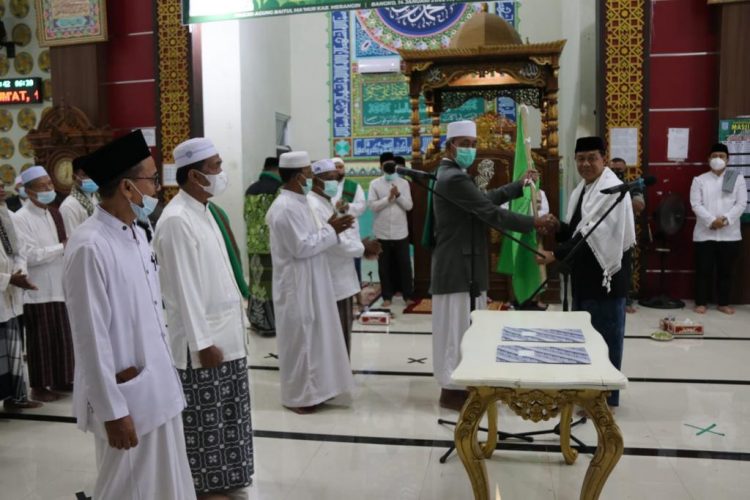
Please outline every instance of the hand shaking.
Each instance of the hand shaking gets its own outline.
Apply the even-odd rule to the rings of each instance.
[[[542,235],[553,234],[558,231],[559,227],[559,221],[554,215],[550,214],[539,217],[534,218],[534,227],[538,233]]]

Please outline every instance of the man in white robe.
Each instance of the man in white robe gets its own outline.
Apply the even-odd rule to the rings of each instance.
[[[70,237],[75,229],[93,214],[95,208],[99,202],[99,198],[97,194],[98,188],[97,184],[85,173],[83,166],[88,159],[87,155],[82,157],[78,157],[73,160],[73,177],[74,183],[70,193],[61,204],[59,209],[65,225],[66,234]]]
[[[169,351],[156,258],[146,240],[145,233],[135,223],[137,217],[146,217],[154,208],[159,184],[157,170],[141,132],[136,131],[107,144],[92,154],[93,161],[87,165],[87,173],[100,187],[102,199],[93,216],[77,228],[66,249],[64,270],[65,296],[74,332],[74,345],[77,359],[73,409],[80,430],[94,433],[98,475],[93,495],[94,499],[141,500],[145,499],[180,500],[196,499],[186,453],[181,416],[185,403],[180,382]]]
[[[351,355],[351,334],[353,319],[353,297],[359,293],[361,289],[354,262],[354,258],[377,256],[381,245],[375,240],[367,240],[363,242],[360,238],[356,223],[352,227],[339,235],[339,243],[331,247],[325,252],[327,257],[340,319],[348,354]],[[336,168],[332,160],[325,159],[316,162],[311,166],[314,174],[313,189],[307,196],[311,206],[314,210],[316,227],[322,228],[326,221],[337,214],[332,203],[332,197],[336,195],[339,185],[337,178]]]
[[[177,169],[176,178],[180,190],[164,209],[156,227],[153,243],[161,267],[160,274],[167,314],[171,349],[181,380],[187,403],[183,418],[188,456],[198,498],[228,499],[231,492],[250,486],[254,469],[250,405],[250,395],[245,343],[246,323],[243,300],[248,288],[243,279],[235,277],[229,251],[239,263],[239,250],[227,246],[227,240],[234,241],[227,219],[221,217],[221,208],[208,200],[226,191],[227,181],[220,156],[211,141],[205,138],[194,138],[177,145],[173,154]]]
[[[23,331],[18,319],[23,314],[23,291],[37,288],[28,280],[26,266],[26,250],[22,239],[17,236],[12,216],[5,203],[6,192],[0,183],[0,397],[6,410],[18,410],[38,408],[43,404],[28,399],[23,358]]]
[[[282,405],[299,414],[314,412],[317,406],[332,398],[349,392],[354,384],[338,315],[329,265],[325,251],[339,242],[339,234],[353,226],[353,218],[348,215],[329,218],[320,228],[316,225],[314,215],[305,195],[312,187],[311,163],[306,152],[284,153],[280,159],[280,173],[284,184],[280,193],[267,212],[266,220],[270,233],[270,244],[273,267],[273,295],[276,311]]]
[[[32,399],[47,402],[57,400],[61,396],[57,391],[72,391],[74,368],[73,348],[68,315],[64,304],[63,283],[63,251],[68,239],[59,210],[52,205],[57,196],[53,183],[46,170],[40,166],[32,166],[21,173],[30,202],[16,213],[14,222],[18,233],[23,239],[27,247],[27,262],[30,280],[39,289],[26,291],[24,298],[24,324],[26,329],[28,370]]]

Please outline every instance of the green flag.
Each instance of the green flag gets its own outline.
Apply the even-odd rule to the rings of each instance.
[[[531,298],[531,294],[536,290],[541,283],[541,277],[539,267],[535,260],[534,254],[508,238],[504,238],[502,241],[500,254],[497,267],[497,272],[504,274],[512,275],[512,286],[517,302],[522,303]],[[517,136],[515,152],[513,175],[513,182],[521,179],[529,168],[526,155],[522,114],[518,113]],[[533,214],[532,201],[531,189],[528,185],[523,191],[523,196],[510,202],[510,211],[517,213],[527,215]],[[526,233],[509,232],[509,234],[519,239],[533,248],[537,248],[536,230]]]

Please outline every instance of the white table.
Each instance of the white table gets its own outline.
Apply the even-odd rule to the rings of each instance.
[[[580,496],[581,500],[594,500],[598,498],[607,479],[623,452],[622,435],[606,402],[609,391],[627,388],[627,378],[609,362],[607,346],[600,334],[591,326],[590,314],[583,312],[474,311],[472,315],[472,324],[465,334],[461,346],[462,360],[452,375],[453,384],[469,387],[469,396],[461,412],[455,431],[455,443],[457,451],[469,475],[476,500],[488,500],[490,493],[484,459],[490,457],[496,446],[497,432],[497,401],[502,401],[521,417],[536,422],[560,416],[561,449],[566,463],[571,464],[577,459],[577,452],[570,447],[570,427],[573,405],[580,405],[595,424],[598,437],[597,449],[586,473]],[[585,347],[591,360],[590,365],[563,365],[496,362],[497,345]],[[501,341],[503,326],[534,328],[579,328],[584,334],[586,344],[527,343]],[[480,422],[486,412],[488,419],[488,440],[484,444],[478,441],[477,434]]]

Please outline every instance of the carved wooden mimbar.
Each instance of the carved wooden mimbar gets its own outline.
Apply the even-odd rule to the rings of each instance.
[[[541,112],[541,147],[534,150],[533,158],[537,169],[541,172],[541,187],[545,190],[553,213],[558,216],[559,169],[558,130],[558,76],[560,55],[565,44],[564,40],[541,43],[523,43],[515,29],[500,17],[486,12],[478,12],[465,23],[448,48],[432,50],[400,50],[402,69],[408,80],[411,106],[412,142],[412,168],[433,171],[440,160],[440,115],[444,110],[457,108],[470,99],[481,97],[489,101],[502,97],[511,97],[517,103],[536,108]],[[478,118],[478,149],[476,162],[468,172],[483,183],[486,188],[498,187],[510,181],[514,154],[515,126],[503,127],[495,115]],[[426,208],[426,192],[416,187],[413,191],[414,204],[411,232],[415,246],[415,290],[418,295],[425,295],[429,287],[430,273],[430,254],[417,243],[421,237]],[[493,273],[490,280],[489,297],[506,301],[509,297],[508,278]],[[421,129],[419,112],[420,96],[424,96],[431,123],[429,132]],[[490,269],[495,269],[500,237],[494,231],[491,236]],[[545,300],[559,302],[559,279],[552,279],[548,287]],[[431,140],[422,154],[422,133],[431,133]]]

